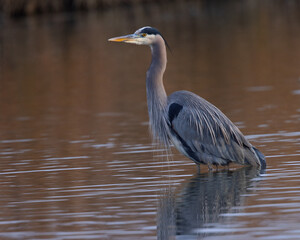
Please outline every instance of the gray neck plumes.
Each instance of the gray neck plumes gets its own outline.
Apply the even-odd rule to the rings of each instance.
[[[155,43],[151,44],[152,58],[151,64],[147,72],[146,82],[147,94],[147,100],[151,133],[152,131],[153,140],[158,141],[164,144],[168,147],[169,145],[166,117],[167,115],[166,111],[167,103],[167,96],[163,84],[163,75],[166,68],[167,58],[166,53],[166,49],[164,41],[162,37],[159,35],[157,35]]]

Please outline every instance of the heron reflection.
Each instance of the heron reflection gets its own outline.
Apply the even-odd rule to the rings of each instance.
[[[212,228],[217,224],[221,224],[225,221],[224,214],[234,212],[232,208],[236,206],[241,206],[245,197],[243,195],[251,191],[251,187],[258,182],[252,179],[256,177],[261,173],[256,167],[246,167],[231,171],[226,170],[217,172],[199,173],[182,186],[181,191],[175,195],[175,191],[170,189],[165,192],[159,201],[157,225],[157,229],[158,239],[175,239],[175,236],[189,237],[184,239],[202,238],[213,234],[198,230],[208,228]]]

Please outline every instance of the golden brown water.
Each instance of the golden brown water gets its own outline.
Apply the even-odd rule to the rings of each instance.
[[[175,239],[204,239],[244,239],[299,239],[300,209],[300,80],[300,31],[300,8],[296,1],[273,3],[269,1],[242,1],[238,3],[218,4],[203,1],[199,3],[153,5],[133,9],[127,8],[102,13],[49,15],[13,20],[2,18],[0,70],[0,239]],[[202,96],[220,108],[267,157],[268,169],[260,174],[254,169],[242,168],[210,173],[205,169],[198,175],[195,165],[176,151],[168,158],[159,146],[153,147],[148,134],[145,88],[145,73],[150,61],[150,50],[146,47],[108,43],[107,38],[130,33],[145,25],[151,25],[160,29],[173,51],[169,53],[165,84],[168,92],[183,89],[190,90]]]

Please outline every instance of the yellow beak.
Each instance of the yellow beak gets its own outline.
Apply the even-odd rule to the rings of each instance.
[[[117,37],[112,38],[108,39],[108,41],[119,42],[134,43],[136,42],[136,40],[139,36],[135,34],[132,34],[128,35]]]

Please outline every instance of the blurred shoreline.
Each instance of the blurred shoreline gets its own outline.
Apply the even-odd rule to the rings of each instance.
[[[124,7],[128,7],[140,4],[155,3],[162,3],[174,1],[174,0],[137,0],[0,0],[0,13],[4,14],[11,17],[21,17],[39,14],[52,13],[63,12],[84,11],[88,11],[95,10],[100,11],[119,6]]]

